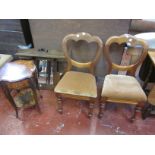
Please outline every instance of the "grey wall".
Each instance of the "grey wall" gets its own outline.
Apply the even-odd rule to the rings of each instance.
[[[25,41],[24,36],[22,29],[21,24],[19,19],[0,19],[0,53],[7,54],[12,54],[16,53],[16,52],[18,49],[18,45],[25,45]]]
[[[61,43],[64,36],[70,33],[83,32],[87,32],[94,35],[97,35],[105,42],[107,38],[113,35],[120,35],[124,33],[128,33],[129,26],[130,22],[130,20],[126,19],[30,19],[29,21],[35,48],[39,48],[56,49],[61,50]],[[105,61],[102,55],[96,68],[96,75],[100,76],[104,76],[106,73],[106,68]],[[112,56],[119,63],[121,59],[121,53],[119,54],[114,52]],[[88,56],[89,58],[89,53]]]

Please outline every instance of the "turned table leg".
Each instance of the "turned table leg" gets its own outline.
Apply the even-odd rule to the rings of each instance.
[[[94,103],[89,103],[89,109],[88,116],[90,119],[93,115]]]
[[[63,113],[63,109],[62,98],[61,96],[57,95],[57,110],[61,115]]]

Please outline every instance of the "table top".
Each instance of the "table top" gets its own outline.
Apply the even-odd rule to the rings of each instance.
[[[6,63],[12,60],[14,58],[10,55],[2,54],[0,54],[0,68]]]
[[[140,38],[146,40],[149,46],[149,49],[154,50],[155,50],[155,32],[147,32],[145,33],[140,33],[135,35],[135,37]]]
[[[152,61],[155,66],[155,52],[149,51],[148,50],[148,54]]]
[[[3,67],[0,68],[0,81],[15,82],[28,78],[32,77],[32,75],[33,73],[27,68],[23,65],[19,64],[16,64],[12,62],[10,62],[6,63]]]
[[[44,51],[39,51],[36,49],[29,49],[27,50],[20,50],[14,55],[19,56],[31,57],[46,58],[50,58],[55,59],[53,58],[58,59],[64,59],[65,58],[63,52],[56,50],[48,50],[48,52]]]

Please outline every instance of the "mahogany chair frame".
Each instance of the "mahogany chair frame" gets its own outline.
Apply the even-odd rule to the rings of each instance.
[[[109,74],[113,71],[111,70],[123,71],[127,71],[127,74],[131,76],[135,76],[135,73],[139,65],[143,62],[147,55],[148,47],[148,46],[147,42],[142,39],[138,38],[135,37],[129,34],[123,34],[125,35],[117,36],[113,36],[108,39],[105,44],[105,46],[103,52],[108,64],[108,74]],[[137,45],[141,45],[143,49],[141,56],[137,60],[135,63],[125,66],[116,64],[117,63],[112,62],[110,55],[110,45],[114,43],[118,43],[119,45],[125,43],[130,43],[131,46],[134,47]],[[103,115],[105,107],[106,109],[106,104],[107,102],[120,103],[124,103],[128,104],[135,105],[132,115],[130,119],[131,120],[135,119],[136,111],[139,105],[143,106],[145,104],[143,103],[138,103],[137,101],[119,100],[103,97],[101,97],[100,100],[100,106],[99,117],[100,119]]]
[[[62,42],[62,48],[64,52],[65,57],[67,61],[67,67],[66,72],[71,70],[73,66],[79,68],[87,68],[93,76],[94,74],[94,72],[95,66],[101,54],[102,49],[103,45],[102,40],[97,36],[93,36],[88,33],[82,32],[75,34],[70,34],[64,37],[63,41]],[[97,45],[96,54],[95,58],[91,61],[85,62],[84,63],[73,60],[70,56],[69,57],[67,45],[70,40],[77,42],[82,40],[88,42],[86,43],[90,43],[95,42]],[[80,100],[84,100],[89,102],[89,110],[88,115],[90,118],[93,114],[94,103],[98,102],[97,101],[97,98],[82,96],[72,95],[61,93],[56,93],[57,99],[57,111],[62,114],[63,113],[62,100],[63,97],[75,99]]]

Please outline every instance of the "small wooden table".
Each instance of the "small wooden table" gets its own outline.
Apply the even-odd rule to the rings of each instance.
[[[36,65],[38,70],[39,70],[39,61],[45,59],[43,60],[47,60],[47,67],[46,74],[47,72],[46,85],[48,85],[49,87],[50,83],[51,67],[52,65],[53,67],[53,85],[55,86],[57,83],[59,79],[58,74],[59,70],[58,65],[60,61],[64,61],[65,59],[63,52],[56,50],[40,51],[39,51],[36,49],[29,49],[27,50],[21,50],[16,53],[15,56],[20,57],[26,57],[34,59]]]
[[[19,93],[18,94],[24,89],[31,88],[33,95],[27,93],[28,95],[24,97],[27,103],[30,97],[35,99],[32,100],[34,100],[33,104],[30,105],[26,104],[24,106],[35,106],[37,107],[39,112],[40,112],[40,109],[38,103],[37,94],[35,86],[33,79],[33,72],[31,71],[23,65],[12,63],[14,62],[8,62],[10,63],[6,63],[3,67],[0,68],[0,82],[3,90],[7,98],[10,102],[14,108],[16,112],[16,116],[18,119],[18,108],[22,107],[23,105],[18,103],[20,102],[19,101],[17,102],[15,100],[12,93],[12,90],[17,90],[15,91]],[[21,100],[22,100],[22,96],[17,97]]]

